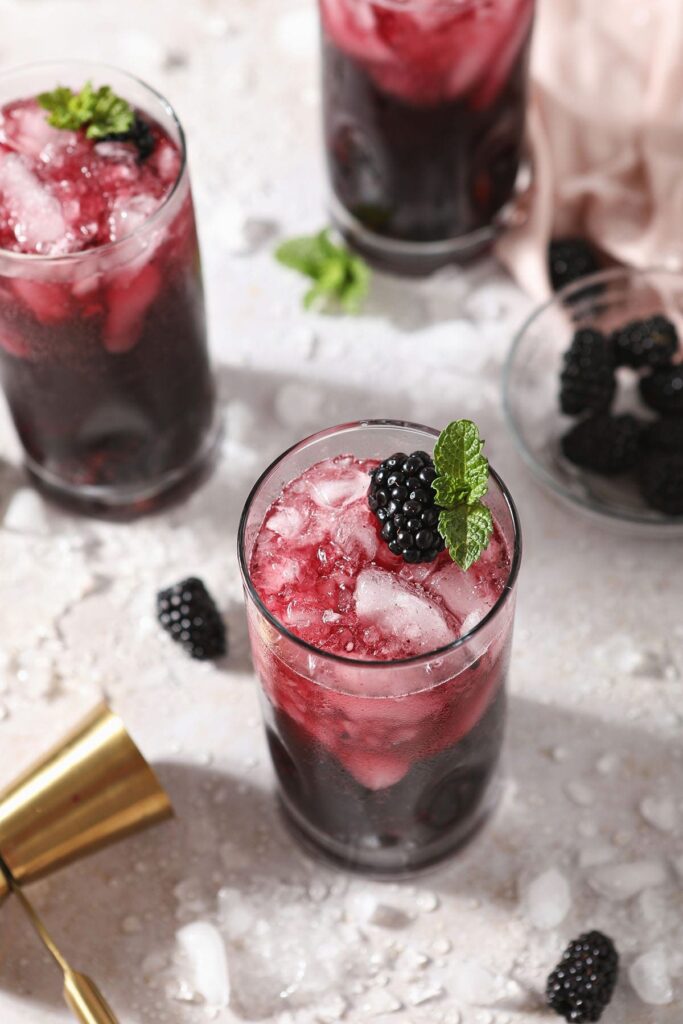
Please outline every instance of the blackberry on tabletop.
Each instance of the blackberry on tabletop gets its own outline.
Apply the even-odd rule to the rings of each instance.
[[[607,476],[617,475],[635,468],[639,460],[641,451],[641,423],[633,416],[627,414],[616,416],[604,414],[582,420],[577,424],[562,438],[561,445],[565,457],[574,464],[582,468]]]
[[[571,942],[565,951],[560,962],[547,979],[546,994],[548,1005],[567,1021],[576,1024],[586,1024],[599,1021],[604,1011],[611,1001],[618,977],[619,957],[612,939],[596,930],[583,934]]]
[[[408,455],[398,452],[382,462],[371,474],[371,481],[368,493],[368,505],[381,525],[381,536],[393,554],[400,556],[408,563],[432,562],[445,547],[445,543],[438,531],[439,509],[436,503],[432,483],[436,476],[433,460],[426,452],[418,451]]]
[[[227,633],[225,624],[214,601],[201,580],[195,577],[190,577],[157,594],[157,617],[163,629],[195,660],[209,660],[223,656],[227,651]]]
[[[662,315],[656,315],[648,319],[636,320],[613,332],[612,336],[616,365],[638,368],[647,367],[654,368],[667,366],[679,348],[678,333],[673,323]]]
[[[589,328],[580,328],[576,332],[569,348],[564,355],[563,366],[560,377],[560,403],[562,411],[569,415],[579,415],[585,412],[602,412],[610,406],[616,390],[616,382],[612,341],[599,331]]]

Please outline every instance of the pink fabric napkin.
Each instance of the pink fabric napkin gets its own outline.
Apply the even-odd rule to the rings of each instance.
[[[550,292],[546,263],[547,245],[552,235],[583,234],[613,260],[639,266],[683,264],[683,0],[539,0],[532,64],[532,87],[529,128],[536,171],[528,223],[501,238],[498,253],[525,289],[540,299]]]

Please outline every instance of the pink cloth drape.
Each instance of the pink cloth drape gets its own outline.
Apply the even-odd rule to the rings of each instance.
[[[540,298],[549,292],[546,264],[547,243],[553,235],[583,234],[614,260],[639,266],[683,264],[683,0],[540,0],[531,66],[533,79],[529,124],[536,176],[527,225],[508,234],[499,242],[499,254],[525,289]]]

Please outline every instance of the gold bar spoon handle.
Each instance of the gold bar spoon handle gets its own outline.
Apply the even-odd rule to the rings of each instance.
[[[96,985],[87,977],[69,969],[64,976],[64,999],[77,1019],[84,1024],[118,1024],[117,1020]]]
[[[18,900],[45,947],[62,970],[64,978],[63,992],[65,1001],[81,1024],[118,1024],[117,1019],[94,983],[87,977],[73,970],[57,947],[42,920],[22,889],[0,862],[0,869],[6,876],[12,891]]]

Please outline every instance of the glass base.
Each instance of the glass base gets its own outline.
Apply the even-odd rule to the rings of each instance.
[[[332,222],[350,246],[377,269],[402,276],[415,277],[426,276],[448,265],[468,263],[487,252],[500,234],[505,230],[523,225],[528,217],[528,209],[533,177],[530,159],[524,159],[520,165],[511,199],[500,210],[491,224],[459,237],[432,242],[403,241],[373,232],[354,217],[332,193],[328,205]]]
[[[184,498],[209,476],[215,464],[222,433],[222,421],[218,415],[192,461],[150,481],[122,486],[74,485],[47,471],[27,454],[24,458],[25,469],[37,489],[49,499],[71,511],[85,515],[119,521],[128,521],[163,509]]]
[[[399,879],[418,874],[435,867],[470,842],[486,823],[498,805],[503,790],[498,772],[490,782],[484,798],[472,814],[463,819],[435,842],[425,845],[410,844],[383,846],[379,844],[361,846],[342,843],[319,830],[303,817],[282,791],[277,794],[283,819],[288,830],[313,858],[346,871],[387,880]]]

